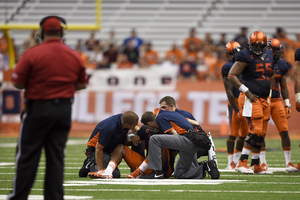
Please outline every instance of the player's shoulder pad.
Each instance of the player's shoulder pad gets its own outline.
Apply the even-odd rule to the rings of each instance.
[[[295,61],[300,61],[300,48],[298,48],[295,52]]]

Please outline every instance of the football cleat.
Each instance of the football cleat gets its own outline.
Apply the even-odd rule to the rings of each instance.
[[[298,170],[297,166],[295,166],[290,162],[289,162],[286,167],[286,172],[300,172],[300,166]]]
[[[144,175],[137,177],[140,179],[164,179],[164,175],[162,171],[158,170],[156,170],[150,173],[151,174]]]
[[[268,169],[268,165],[266,163],[262,163],[260,166],[262,169],[267,171]]]
[[[248,162],[247,159],[242,160],[244,161],[240,160],[239,161],[239,162],[235,169],[237,171],[244,174],[254,174],[254,171],[248,167],[247,162]]]
[[[251,167],[251,168],[254,172],[256,174],[273,174],[273,172],[272,171],[268,171],[260,167],[262,166],[255,164],[252,166]]]
[[[88,176],[93,179],[99,179],[97,178],[102,179],[112,179],[113,177],[113,175],[108,173],[107,174],[105,170],[100,170],[102,171],[94,172],[90,172],[89,171]]]
[[[228,165],[225,169],[228,170],[235,170],[236,166],[235,162],[233,161],[229,164]]]
[[[143,173],[140,168],[138,168],[135,170],[130,174],[126,175],[126,178],[131,179],[135,179],[142,175],[143,175]]]
[[[210,160],[208,161],[207,162],[208,169],[207,170],[208,173],[211,177],[211,179],[219,179],[220,175],[220,173],[218,169],[217,164],[215,160]]]

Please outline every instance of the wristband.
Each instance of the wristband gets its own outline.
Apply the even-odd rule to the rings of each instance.
[[[243,84],[239,87],[239,91],[244,92],[242,93],[246,93],[249,89]]]
[[[130,138],[133,138],[131,137],[136,135],[132,133],[131,133],[127,135],[127,140],[129,141],[133,140]]]
[[[284,100],[285,104],[286,107],[290,107],[291,105],[289,101],[289,99],[286,99]]]
[[[296,93],[295,97],[296,95],[296,102],[300,102],[300,93]]]

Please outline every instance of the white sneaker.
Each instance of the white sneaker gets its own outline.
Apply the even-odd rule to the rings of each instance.
[[[300,172],[300,170],[295,167],[297,166],[295,166],[290,162],[289,162],[286,167],[286,172]]]
[[[237,171],[244,174],[254,174],[254,171],[248,167],[247,162],[247,161],[245,158],[243,161],[239,160],[239,162],[235,169]]]

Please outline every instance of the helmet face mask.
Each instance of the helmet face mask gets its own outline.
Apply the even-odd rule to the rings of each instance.
[[[261,55],[265,53],[267,45],[266,43],[250,43],[250,47],[251,51],[257,55]]]
[[[263,32],[259,31],[254,31],[250,36],[249,45],[250,49],[254,54],[259,55],[263,55],[265,53],[267,45],[267,38],[265,34]]]

